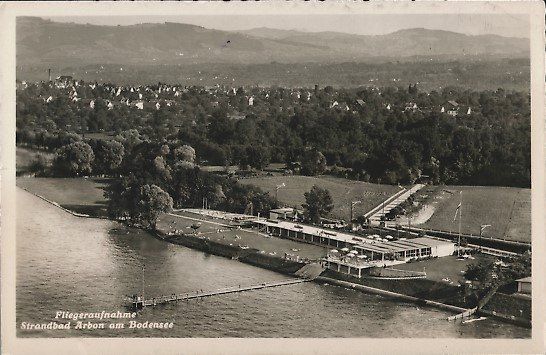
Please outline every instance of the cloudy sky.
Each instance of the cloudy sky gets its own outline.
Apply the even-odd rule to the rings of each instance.
[[[528,17],[524,15],[514,15],[468,14],[458,15],[430,14],[422,15],[394,14],[382,15],[378,14],[368,15],[359,14],[339,15],[320,15],[219,15],[163,16],[99,16],[90,17],[86,16],[70,17],[45,17],[54,21],[84,23],[103,25],[128,25],[142,23],[178,22],[198,25],[208,28],[224,30],[242,30],[263,27],[282,29],[291,29],[310,32],[331,31],[358,34],[385,34],[408,28],[417,28],[438,29],[470,34],[495,34],[510,37],[529,37],[529,24]]]

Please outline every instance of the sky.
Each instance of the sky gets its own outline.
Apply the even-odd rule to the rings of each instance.
[[[59,22],[65,22],[86,23],[100,25],[127,25],[145,23],[177,22],[198,25],[209,29],[230,30],[243,30],[264,27],[312,32],[331,31],[367,35],[374,35],[390,33],[403,29],[412,28],[422,28],[444,30],[474,35],[493,34],[509,37],[529,38],[529,20],[526,15],[492,14],[425,14],[421,15],[417,14],[359,14],[337,15],[318,15],[202,15],[180,16],[100,16],[44,17]]]

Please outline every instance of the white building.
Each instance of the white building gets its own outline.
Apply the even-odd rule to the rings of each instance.
[[[524,278],[516,280],[516,281],[518,285],[518,290],[517,292],[519,293],[531,295],[532,287],[532,281],[531,276]]]
[[[351,248],[357,252],[357,255],[366,255],[368,260],[390,260],[407,261],[414,259],[425,257],[441,257],[453,255],[455,251],[455,243],[424,237],[402,240],[379,241],[378,238],[369,238],[370,236],[364,237],[297,223],[281,220],[268,220],[266,221],[258,220],[254,222],[267,232],[278,236],[327,246],[335,248]]]

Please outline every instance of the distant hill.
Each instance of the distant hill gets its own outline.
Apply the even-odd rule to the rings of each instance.
[[[325,63],[355,61],[378,61],[389,58],[405,58],[414,56],[463,58],[467,56],[524,57],[529,56],[529,43],[528,39],[512,38],[490,35],[472,36],[446,31],[419,29],[402,30],[387,35],[369,36],[332,32],[304,32],[263,28],[245,31],[232,32],[209,29],[199,26],[177,23],[144,24],[125,26],[104,26],[54,22],[40,18],[26,17],[17,20],[17,65],[46,65],[50,63],[60,66],[68,66],[98,64],[176,64],[225,63],[232,64],[277,62],[282,63],[308,62]]]
[[[274,38],[278,40],[292,42],[326,46],[334,51],[350,53],[354,56],[372,57],[376,56],[387,57],[432,56],[452,55],[457,57],[468,55],[497,55],[513,57],[529,56],[529,40],[520,38],[511,38],[494,35],[483,35],[471,36],[453,32],[438,30],[431,30],[420,28],[397,31],[386,35],[360,35],[332,32],[309,32],[285,31],[273,29],[260,28],[254,30],[242,31],[247,34],[265,38]]]

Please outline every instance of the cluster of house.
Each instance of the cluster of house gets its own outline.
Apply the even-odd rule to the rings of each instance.
[[[156,87],[146,86],[122,86],[118,85],[90,83],[86,84],[82,81],[75,80],[70,76],[60,76],[50,83],[54,88],[68,90],[68,96],[74,102],[82,101],[87,106],[91,109],[95,109],[97,99],[89,98],[80,98],[78,94],[78,87],[82,92],[86,85],[91,91],[100,90],[109,97],[103,99],[106,107],[110,109],[120,105],[131,106],[141,110],[149,107],[158,110],[163,106],[169,107],[177,103],[174,98],[179,97],[183,92],[188,92],[188,88],[172,85],[157,85]],[[50,96],[43,101],[50,102],[54,99]]]
[[[134,107],[140,110],[149,109],[159,110],[163,107],[170,107],[175,105],[179,102],[182,95],[190,90],[187,86],[166,84],[127,86],[108,84],[85,83],[81,80],[76,80],[72,77],[63,75],[49,82],[52,87],[63,91],[74,102],[80,102],[91,109],[95,109],[97,97],[101,97],[108,109],[121,105]],[[237,88],[216,85],[204,87],[203,91],[212,97],[210,103],[212,107],[218,107],[220,96],[237,96]],[[445,113],[454,117],[472,114],[472,107],[461,105],[454,100],[450,100],[438,107],[436,112]],[[258,99],[267,101],[276,89],[260,88],[244,96],[245,103],[250,108],[256,105]],[[352,103],[330,99],[329,109],[358,112],[356,110],[367,105],[363,99],[357,99]],[[318,87],[316,84],[314,92],[304,89],[288,89],[288,93],[282,96],[293,101],[310,101],[313,95],[318,95]],[[408,102],[402,107],[402,112],[431,111],[437,108],[420,108],[415,102]],[[240,112],[228,116],[235,120],[245,118]],[[54,100],[54,96],[41,97],[47,104]],[[385,103],[384,108],[389,111],[396,108],[390,103]],[[24,89],[29,85],[25,82],[21,82],[17,87]],[[89,95],[87,89],[92,91],[99,90],[99,95]]]
[[[437,112],[441,113],[445,113],[453,117],[464,115],[464,114],[469,115],[473,112],[470,106],[459,105],[456,101],[452,100],[448,100],[445,104],[437,108]],[[334,101],[329,105],[330,109],[336,109],[344,111],[350,111],[351,109],[347,103],[343,102]],[[411,112],[424,111],[414,102],[409,102],[405,104],[402,112]],[[365,107],[366,105],[365,101],[361,99],[357,99],[355,104],[361,107]],[[384,106],[386,110],[390,111],[394,106],[387,102]],[[427,112],[431,110],[430,108],[426,108]]]
[[[49,81],[51,87],[62,91],[74,102],[82,102],[91,109],[95,108],[97,99],[84,98],[79,92],[81,93],[89,88],[91,91],[100,90],[100,96],[109,110],[119,105],[132,106],[142,110],[149,108],[158,110],[162,107],[169,107],[177,104],[178,99],[185,93],[189,92],[188,86],[167,84],[151,85],[123,86],[104,83],[99,84],[95,83],[86,83],[81,80],[76,80],[71,76],[59,76],[55,79]],[[221,86],[206,86],[202,90],[212,97],[210,103],[213,108],[219,105],[218,97],[222,95],[233,96],[237,94],[237,88]],[[298,99],[304,94],[308,101],[311,97],[311,93],[307,91],[303,93],[298,90],[292,90],[292,96]],[[245,101],[249,107],[254,106],[257,97],[253,95],[245,95]],[[17,85],[18,89],[24,90],[29,86],[24,80]],[[261,90],[260,92],[265,99],[269,98],[270,94],[269,90]],[[53,101],[54,97],[50,95],[42,98],[44,102],[49,103]],[[92,95],[90,96],[96,97],[99,95]],[[234,118],[239,117],[235,114]]]

